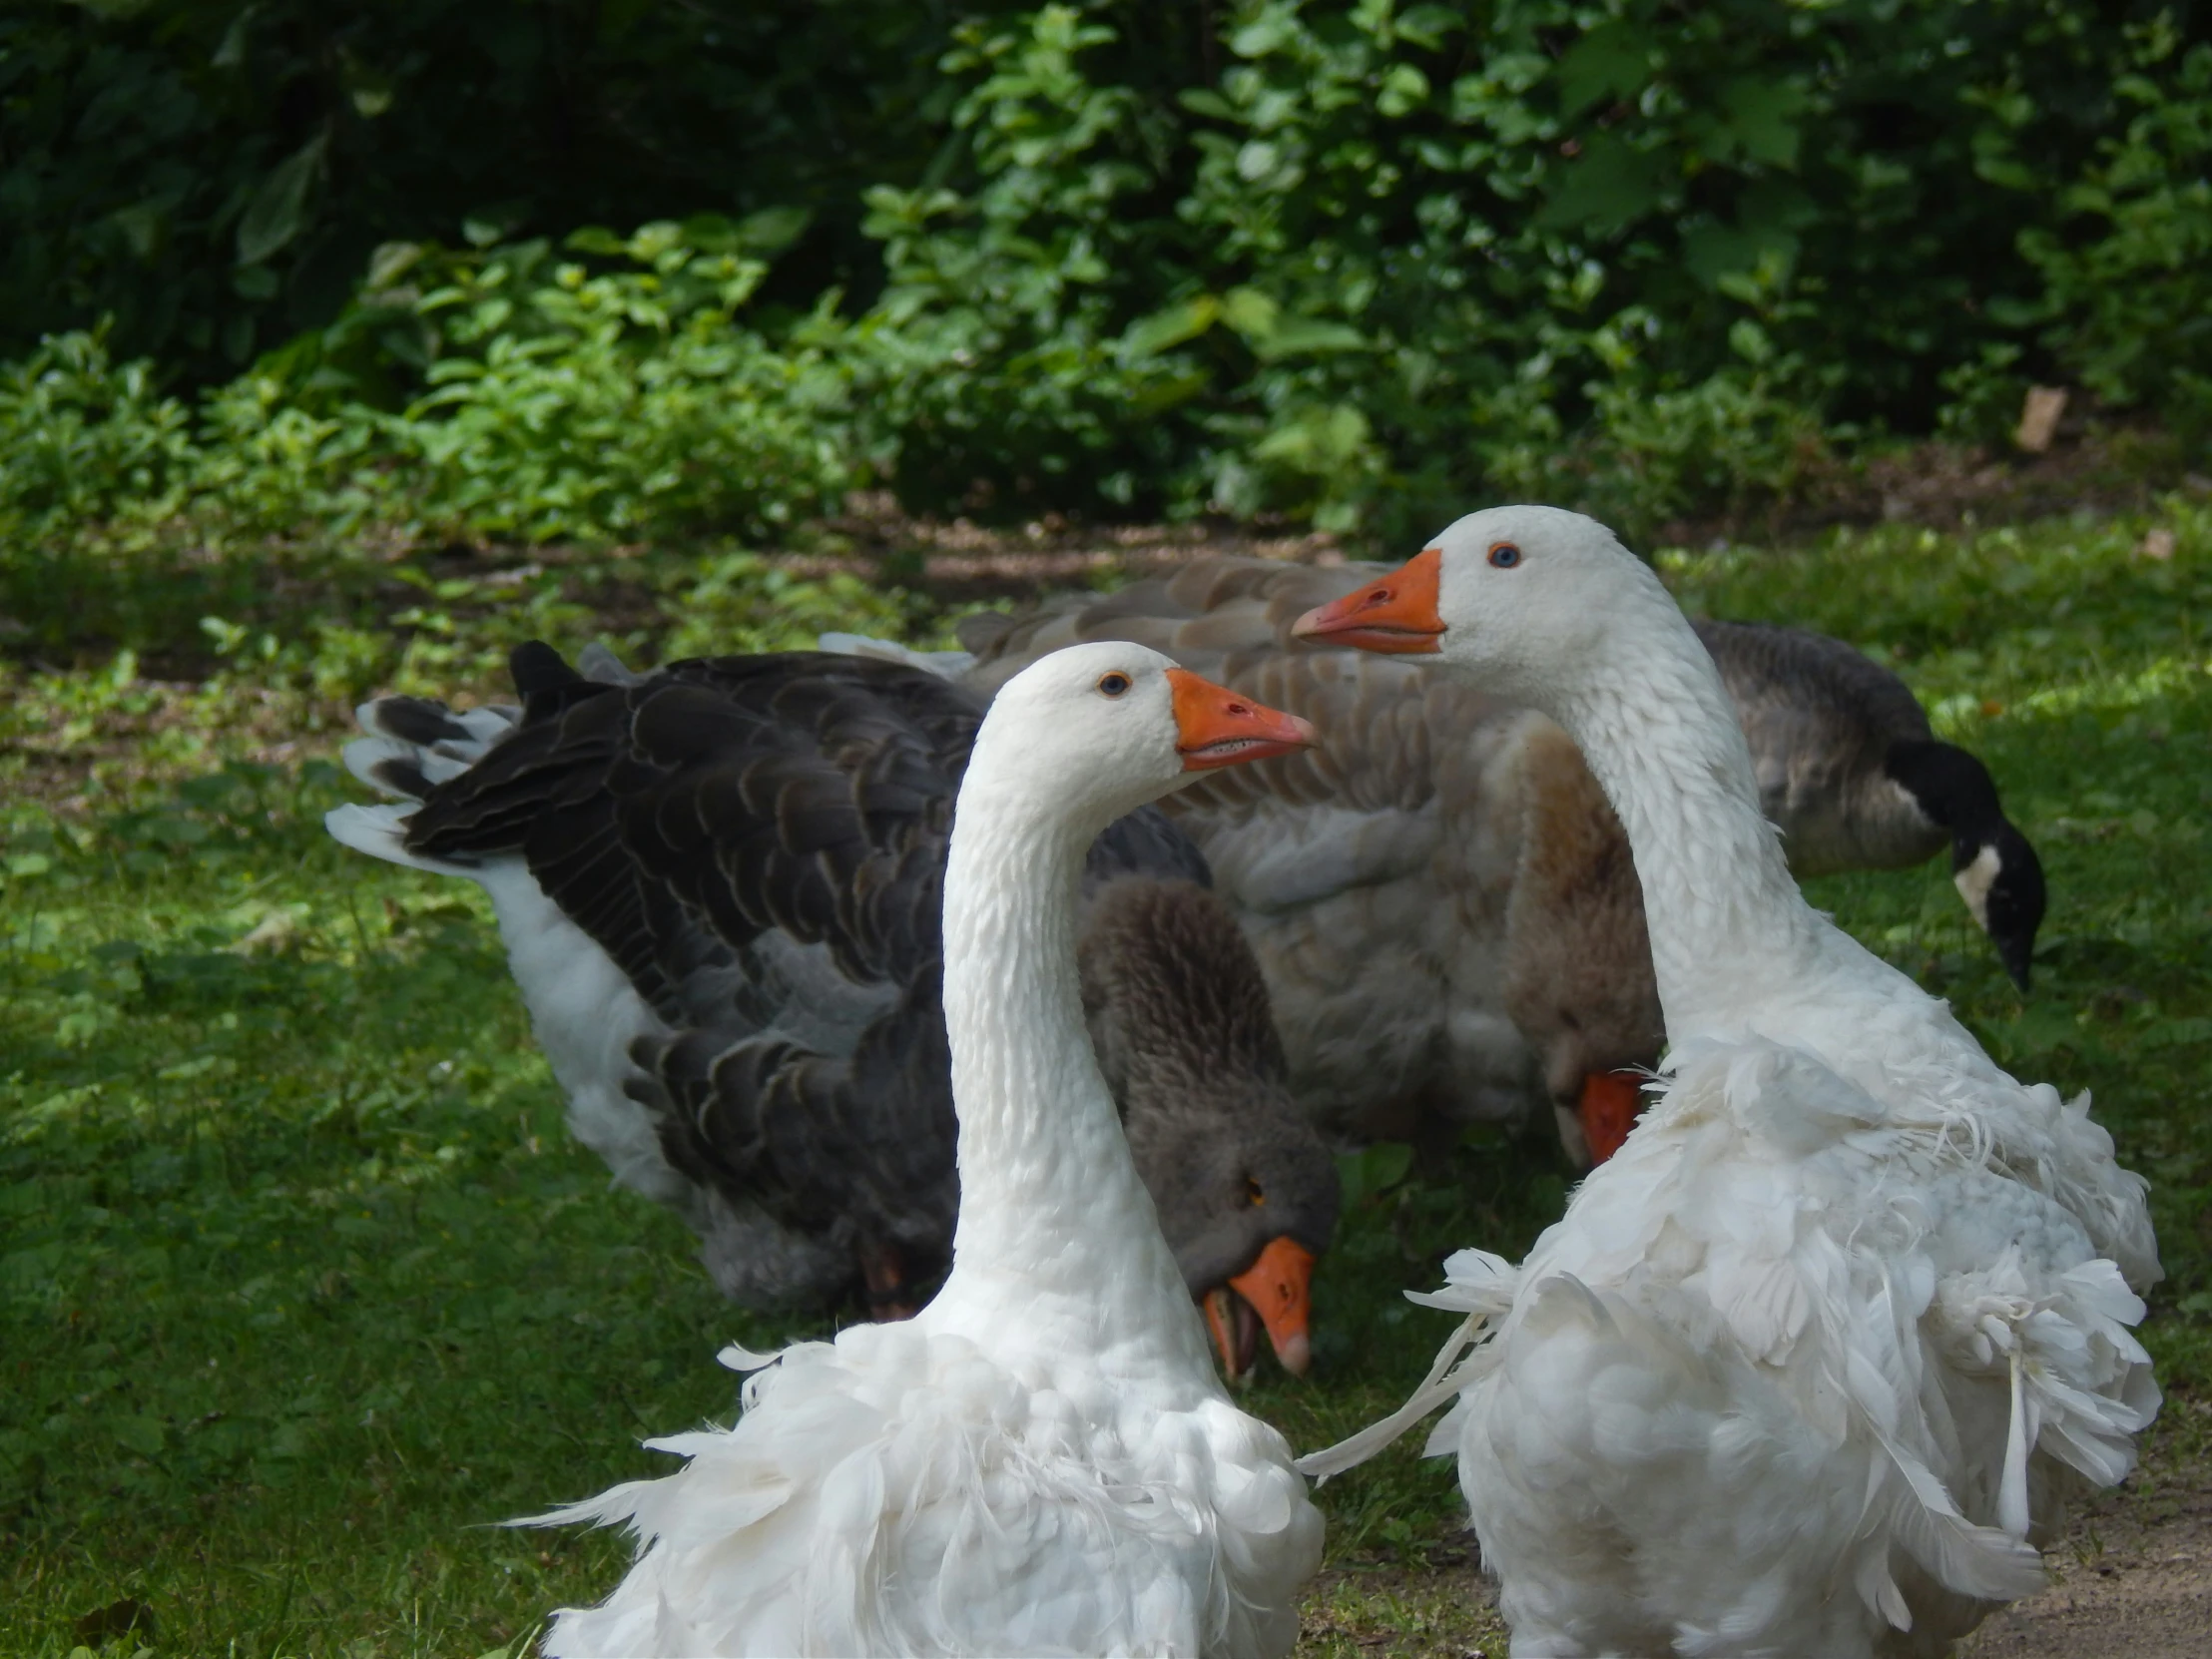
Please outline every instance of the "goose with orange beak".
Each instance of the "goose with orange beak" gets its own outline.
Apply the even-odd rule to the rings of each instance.
[[[1447,627],[1439,613],[1443,553],[1439,547],[1429,546],[1393,572],[1305,614],[1293,626],[1294,635],[1387,655],[1437,655]],[[1614,1070],[1590,1073],[1583,1079],[1576,1114],[1592,1164],[1604,1162],[1623,1144],[1641,1109],[1641,1072]],[[1492,555],[1519,558],[1518,549],[1503,543]]]
[[[1593,520],[1554,508],[1514,505],[1463,517],[1408,567],[1300,619],[1299,632],[1396,651],[1417,640],[1460,682],[1540,712],[1574,742],[1617,817],[1636,865],[1668,1051],[1651,1084],[1655,1102],[1614,1157],[1592,1171],[1518,1265],[1476,1249],[1448,1257],[1443,1290],[1414,1298],[1461,1320],[1415,1395],[1397,1413],[1298,1465],[1321,1477],[1355,1466],[1443,1405],[1429,1451],[1455,1454],[1468,1515],[1517,1655],[1878,1656],[1944,1652],[1994,1606],[2045,1586],[2039,1540],[2061,1534],[2069,1494],[2122,1481],[2161,1400],[2150,1358],[2133,1333],[2160,1272],[2143,1179],[2121,1168],[2088,1102],[2004,1073],[1942,1002],[1807,904],[1764,804],[1751,746],[1714,657],[1654,571]]]
[[[1190,1159],[1186,1177],[1197,1190],[1241,1181],[1242,1203],[1179,1252],[1188,1283],[1212,1285],[1198,1299],[1228,1376],[1243,1382],[1254,1374],[1263,1330],[1279,1363],[1293,1376],[1304,1376],[1311,1365],[1311,1276],[1336,1215],[1335,1192],[1313,1191],[1311,1160],[1271,1159],[1269,1168],[1250,1167],[1257,1149],[1243,1146],[1238,1169],[1213,1169],[1202,1151]],[[1314,728],[1301,717],[1270,709],[1179,667],[1166,670],[1186,772],[1203,771],[1277,757],[1314,743]],[[1158,1196],[1166,1206],[1179,1203],[1178,1184]],[[1255,1039],[1280,1050],[1272,1029]],[[1213,1202],[1205,1213],[1224,1216],[1223,1206]]]

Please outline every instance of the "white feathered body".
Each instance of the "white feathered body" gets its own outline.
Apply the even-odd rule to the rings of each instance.
[[[1087,823],[1069,799],[1096,797],[1122,762],[1114,754],[1058,754],[1089,776],[1055,776],[1050,763],[1067,743],[1061,704],[1034,711],[1015,693],[1003,694],[983,727],[962,785],[945,883],[945,1018],[950,1036],[962,1189],[951,1276],[911,1322],[853,1328],[770,1360],[728,1353],[725,1361],[756,1373],[732,1427],[650,1442],[690,1459],[677,1474],[634,1483],[543,1518],[630,1526],[640,1540],[639,1560],[611,1598],[593,1609],[563,1611],[543,1651],[569,1655],[1219,1655],[1219,1659],[1267,1659],[1294,1646],[1303,1584],[1320,1565],[1322,1523],[1282,1436],[1237,1410],[1214,1370],[1200,1319],[1136,1168],[1093,1054],[1074,977],[1077,886],[1085,846],[1110,818],[1148,797],[1110,804]],[[1028,672],[1085,691],[1106,668],[1166,662],[1137,646],[1095,646],[1062,653]]]
[[[1210,1387],[1162,1397],[1154,1355],[1095,1351],[1082,1307],[992,1315],[997,1331],[977,1342],[941,1299],[910,1323],[851,1328],[834,1343],[793,1347],[746,1384],[746,1413],[731,1431],[704,1430],[649,1442],[692,1459],[678,1475],[614,1490],[558,1518],[626,1521],[654,1543],[602,1607],[564,1614],[544,1649],[549,1655],[728,1654],[1037,1655],[1058,1654],[1261,1655],[1286,1653],[1297,1638],[1296,1594],[1318,1559],[1320,1525],[1280,1438]],[[1007,1325],[1047,1340],[1008,1346]],[[1055,1330],[1077,1339],[1055,1354]]]
[[[1936,1654],[1993,1603],[2036,1588],[2039,1544],[2076,1476],[2109,1486],[2133,1467],[2132,1436],[2154,1416],[2159,1396],[2131,1328],[2144,1308],[2126,1281],[2156,1278],[2139,1183],[2114,1167],[2106,1134],[2048,1087],[2023,1088],[1988,1065],[1958,1066],[1963,1039],[1939,1005],[1908,988],[1892,1003],[1865,1005],[1853,1058],[1832,1058],[1779,1008],[1760,1035],[1690,1042],[1673,1054],[1658,1103],[1618,1156],[1594,1173],[1515,1275],[1469,1253],[1439,1305],[1506,1309],[1429,1448],[1452,1453],[1521,1655],[1667,1652],[1793,1655]]]
[[[1645,1118],[1517,1268],[1476,1250],[1452,1257],[1433,1305],[1470,1315],[1421,1390],[1397,1416],[1301,1465],[1316,1473],[1350,1466],[1449,1398],[1428,1449],[1456,1454],[1463,1492],[1520,1659],[1679,1654],[1835,1659],[1939,1653],[1988,1608],[2041,1582],[2038,1552],[2071,1484],[2119,1481],[2160,1398],[2133,1327],[2158,1271],[2141,1178],[2120,1169],[2086,1101],[2015,1081],[1994,1065],[1943,1005],[1806,906],[1758,810],[1750,758],[1710,661],[1656,580],[1589,522],[1541,508],[1467,519],[1472,556],[1444,563],[1443,616],[1511,668],[1509,680],[1572,734],[1623,821],[1636,860],[1671,1047]],[[1528,550],[1529,578],[1485,566],[1481,549],[1503,539]]]

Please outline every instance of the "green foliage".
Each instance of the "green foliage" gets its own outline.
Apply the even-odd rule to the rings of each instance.
[[[567,239],[500,242],[500,216],[472,222],[464,252],[416,240],[382,246],[352,303],[184,415],[152,394],[148,366],[107,367],[97,342],[67,336],[30,364],[69,414],[54,437],[7,456],[0,514],[72,501],[78,523],[132,476],[141,519],[183,506],[229,526],[601,541],[689,537],[787,523],[870,472],[890,475],[909,505],[940,510],[1278,513],[1395,536],[1500,489],[1566,498],[1639,529],[1694,510],[1742,511],[1834,466],[1834,444],[1862,427],[1993,432],[2024,376],[2068,364],[2101,396],[2199,423],[2206,399],[2203,177],[2212,56],[2188,39],[2189,6],[2093,22],[2056,0],[2021,9],[1850,0],[1812,12],[1775,0],[1684,13],[1657,0],[1616,0],[1595,14],[1558,0],[1496,0],[1472,13],[1368,0],[1242,0],[1219,35],[1148,54],[1160,18],[1136,1],[1093,0],[952,21],[930,104],[897,104],[878,132],[941,121],[918,175],[886,163],[849,232],[880,244],[880,293],[856,312],[833,285],[800,308],[818,200]],[[356,112],[299,140],[234,195],[240,260],[259,273],[295,241]],[[135,391],[71,391],[60,359]]]
[[[831,282],[873,278],[853,210],[864,186],[913,183],[928,165],[945,103],[933,63],[948,41],[944,9],[912,0],[695,0],[683,6],[603,5],[593,0],[425,0],[337,9],[314,0],[121,0],[117,3],[24,0],[0,13],[0,356],[22,355],[40,338],[114,314],[123,356],[156,355],[199,381],[228,376],[302,328],[326,324],[380,243],[561,235],[581,225],[794,209],[812,226],[789,291],[802,304]]]
[[[144,648],[178,643],[199,616],[265,612],[272,566],[312,570],[319,579],[370,583],[393,552],[502,539],[604,546],[641,541],[695,545],[772,532],[833,503],[852,478],[848,364],[803,338],[778,349],[738,318],[766,269],[751,250],[773,245],[776,225],[709,220],[646,227],[628,239],[579,232],[565,261],[540,243],[462,254],[419,248],[385,250],[361,297],[334,326],[207,394],[197,410],[153,393],[150,363],[115,364],[101,335],[62,335],[0,377],[0,609],[48,642],[103,636]]]
[[[842,376],[817,349],[779,352],[735,319],[768,269],[746,253],[745,229],[707,220],[687,227],[651,224],[627,240],[586,232],[570,238],[570,249],[621,263],[597,276],[580,263],[555,263],[544,244],[526,244],[484,260],[449,260],[415,284],[374,289],[366,298],[424,324],[437,349],[424,366],[425,390],[380,429],[419,518],[463,533],[525,540],[677,538],[724,529],[758,529],[832,500],[848,474],[841,437]],[[399,258],[386,259],[391,276],[417,275]]]
[[[2022,247],[2045,277],[2052,339],[2062,357],[2096,393],[2117,403],[2157,406],[2200,433],[2212,429],[2212,43],[2183,44],[2170,15],[2163,14],[2139,35],[2138,64],[2114,85],[2129,114],[2124,132],[2103,142],[2096,159],[2060,200],[2073,235],[2040,226],[2022,234]]]
[[[0,105],[0,131],[26,132],[0,184],[31,230],[0,268],[16,315],[91,321],[108,308],[139,390],[96,440],[97,398],[59,442],[101,471],[189,435],[211,454],[188,494],[227,524],[518,539],[678,539],[785,523],[858,478],[890,478],[909,506],[943,511],[1278,514],[1395,537],[1505,489],[1567,499],[1640,529],[1692,512],[1745,512],[1836,466],[1838,449],[1891,432],[1995,436],[2028,380],[2075,376],[2113,407],[2145,407],[2198,435],[2212,419],[2205,179],[2212,77],[2199,0],[1974,5],[1961,0],[1745,0],[1688,9],[1659,0],[1490,0],[1468,9],[1368,0],[1238,0],[1210,15],[1152,0],[1059,0],[1035,10],[860,0],[817,7],[414,6],[315,38],[294,0],[238,13],[206,3],[114,9],[64,42],[48,12],[0,27],[0,83],[33,90]],[[278,310],[310,326],[185,417],[157,399],[142,345],[206,370],[219,331],[242,356],[269,344]],[[92,99],[79,142],[165,182],[143,199],[57,159],[62,103]],[[541,128],[517,120],[591,67],[572,117],[601,147],[551,164]],[[818,63],[845,25],[852,54],[805,116],[787,64]],[[54,457],[8,457],[0,504],[52,498]],[[433,98],[489,61],[502,65],[486,97]],[[637,235],[550,234],[620,217]],[[638,163],[636,193],[612,190],[619,157]]]
[[[156,392],[150,362],[112,363],[103,333],[77,334],[46,340],[27,358],[0,369],[0,523],[43,534],[76,520],[108,516],[127,501],[163,501],[188,472],[196,453],[185,406]]]

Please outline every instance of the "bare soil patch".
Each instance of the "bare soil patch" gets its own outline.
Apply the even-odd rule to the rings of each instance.
[[[2212,1422],[2212,1403],[2170,1399],[2145,1468],[2135,1481],[2084,1509],[2063,1543],[2044,1557],[2054,1579],[2049,1588],[1992,1616],[1960,1649],[1960,1659],[2205,1659],[2212,1654],[2212,1463],[2202,1442]]]

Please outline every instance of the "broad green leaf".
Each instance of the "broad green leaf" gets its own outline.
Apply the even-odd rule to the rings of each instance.
[[[1254,341],[1256,352],[1265,359],[1275,359],[1298,354],[1365,350],[1370,343],[1358,330],[1346,324],[1318,319],[1292,316],[1279,319],[1265,337]]]
[[[1802,133],[1797,118],[1811,103],[1805,91],[1791,83],[1744,75],[1726,84],[1718,101],[1723,117],[1712,142],[1715,159],[1728,159],[1737,155],[1780,168],[1795,168]]]
[[[1203,334],[1222,314],[1221,302],[1212,294],[1201,294],[1173,303],[1133,323],[1120,339],[1120,352],[1124,361],[1137,362]]]
[[[322,166],[328,135],[319,134],[270,171],[256,190],[240,222],[237,234],[237,259],[241,266],[258,265],[290,244],[304,227],[306,195]]]
[[[1183,107],[1195,114],[1212,119],[1230,121],[1237,119],[1237,112],[1234,106],[1218,92],[1208,88],[1186,89],[1177,95]]]
[[[1397,36],[1428,50],[1439,50],[1445,34],[1466,27],[1466,19],[1459,11],[1436,5],[1420,5],[1409,9],[1397,18],[1394,27]]]
[[[794,206],[777,206],[757,211],[739,222],[736,228],[737,245],[749,253],[768,257],[781,253],[797,242],[812,223],[812,210]]]
[[[1426,101],[1430,90],[1428,79],[1416,66],[1400,63],[1392,65],[1385,73],[1377,100],[1377,107],[1383,116],[1395,119],[1406,115]]]
[[[1238,285],[1222,295],[1222,319],[1250,344],[1257,348],[1273,336],[1278,325],[1281,307],[1273,297],[1262,290],[1248,285]]]
[[[1599,231],[1617,229],[1660,205],[1669,171],[1665,157],[1632,148],[1608,133],[1593,136],[1581,157],[1568,165],[1535,219],[1540,226],[1553,229],[1587,228]]]
[[[1350,1208],[1398,1184],[1411,1171],[1414,1150],[1409,1144],[1398,1142],[1377,1142],[1356,1153],[1341,1155],[1337,1160],[1345,1208]]]
[[[1606,99],[1629,99],[1642,90],[1651,73],[1651,49],[1648,40],[1627,23],[1608,23],[1591,30],[1559,59],[1555,72],[1559,84],[1560,114],[1571,117]]]

